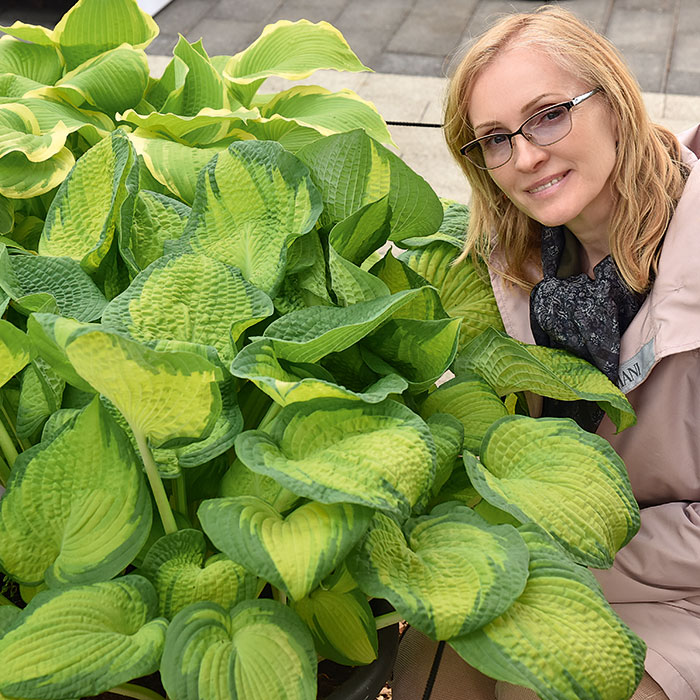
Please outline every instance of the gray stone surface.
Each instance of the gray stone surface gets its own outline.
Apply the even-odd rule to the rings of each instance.
[[[636,52],[649,52],[660,53],[665,52],[671,47],[674,27],[674,11],[656,11],[640,9],[634,10],[619,9],[615,8],[612,13],[606,34],[611,41],[621,50],[630,49]]]
[[[210,56],[221,55],[232,55],[246,48],[259,36],[261,29],[259,24],[254,22],[244,22],[236,20],[217,19],[205,18],[189,30],[185,35],[188,41],[193,42],[201,38],[205,49]]]
[[[430,55],[407,53],[396,53],[386,52],[381,54],[372,66],[374,70],[384,73],[393,73],[426,76],[439,76],[446,75],[446,68],[444,56],[439,57]]]
[[[219,0],[208,14],[208,18],[219,19],[236,20],[250,22],[261,22],[265,23],[273,15],[279,19],[278,15],[280,7],[284,4],[279,0]]]
[[[622,52],[626,62],[637,79],[643,91],[654,92],[665,92],[666,74],[665,68],[666,52],[658,53],[660,52],[640,51],[632,49],[627,49]]]

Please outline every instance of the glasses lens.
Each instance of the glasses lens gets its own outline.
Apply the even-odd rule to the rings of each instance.
[[[565,107],[561,106],[557,106],[540,114],[535,115],[522,126],[523,133],[534,143],[540,146],[546,146],[552,144],[561,139],[569,133],[572,125],[570,111]]]
[[[465,151],[465,155],[477,166],[484,169],[490,169],[498,167],[507,162],[511,155],[511,145],[510,140],[506,134],[493,134],[479,140],[474,143]]]

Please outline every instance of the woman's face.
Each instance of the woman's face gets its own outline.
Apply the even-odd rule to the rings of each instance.
[[[571,110],[572,131],[560,141],[547,147],[536,146],[520,135],[513,138],[513,155],[508,163],[489,172],[493,180],[515,206],[533,219],[547,226],[566,225],[576,236],[607,241],[607,229],[613,210],[610,180],[616,157],[616,129],[613,116],[599,92]],[[497,131],[513,132],[532,114],[550,105],[567,101],[597,86],[585,84],[555,63],[548,55],[536,48],[513,47],[504,51],[487,66],[475,81],[470,98],[468,118],[475,128],[476,138]]]

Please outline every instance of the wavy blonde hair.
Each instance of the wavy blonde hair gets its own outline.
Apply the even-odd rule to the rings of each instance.
[[[609,235],[611,255],[627,285],[639,293],[649,288],[656,270],[661,242],[683,188],[688,169],[680,164],[680,145],[671,132],[649,120],[638,84],[613,45],[566,10],[545,5],[533,13],[508,15],[483,34],[466,53],[451,77],[445,112],[444,133],[449,149],[463,170],[472,188],[471,217],[464,250],[459,260],[468,256],[489,261],[495,240],[504,255],[504,265],[496,268],[498,274],[526,289],[533,287],[532,264],[539,268],[540,225],[518,209],[505,197],[486,171],[478,169],[459,153],[459,148],[476,137],[467,116],[471,91],[476,80],[484,69],[502,50],[515,46],[535,47],[544,51],[564,69],[591,87],[599,87],[617,124],[618,141],[617,156],[611,177],[612,190],[615,204]]]

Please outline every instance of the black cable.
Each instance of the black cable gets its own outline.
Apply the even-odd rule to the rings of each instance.
[[[386,121],[386,124],[392,126],[405,126],[414,127],[437,128],[441,128],[444,126],[441,124],[427,123],[428,124],[399,121]]]
[[[441,660],[446,642],[442,639],[438,644],[431,669],[427,680],[425,689],[422,700],[430,700]]]

